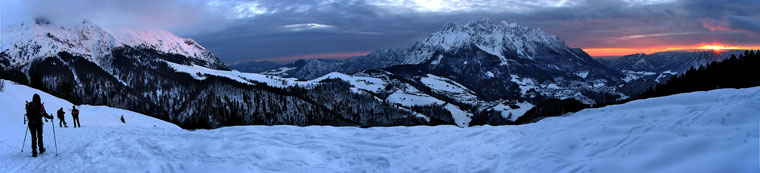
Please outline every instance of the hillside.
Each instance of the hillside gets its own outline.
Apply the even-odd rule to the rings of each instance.
[[[560,39],[539,29],[520,26],[516,24],[497,24],[487,20],[480,20],[461,25],[450,23],[404,50],[391,49],[376,51],[366,56],[352,58],[344,62],[325,60],[303,60],[262,74],[248,73],[231,70],[204,48],[191,39],[182,38],[162,30],[105,29],[86,21],[73,26],[60,26],[48,23],[22,24],[3,31],[3,36],[7,37],[0,52],[0,77],[47,92],[76,104],[102,105],[139,112],[190,129],[245,125],[323,125],[373,127],[453,124],[462,127],[487,124],[492,125],[511,124],[536,105],[555,99],[571,99],[587,105],[601,105],[630,98],[625,89],[642,85],[631,84],[622,71],[605,66],[581,50],[569,47]],[[281,77],[303,73],[311,75],[310,80]],[[350,74],[335,72],[333,67],[352,69]]]
[[[617,171],[650,172],[758,172],[757,126],[760,100],[760,87],[744,89],[724,89],[633,101],[625,104],[584,110],[567,116],[548,118],[536,123],[517,126],[480,126],[464,129],[451,126],[385,127],[368,128],[313,126],[305,127],[283,126],[242,126],[205,130],[188,131],[146,116],[112,108],[81,106],[83,128],[56,128],[59,156],[55,158],[50,125],[45,125],[45,139],[48,152],[35,159],[31,158],[28,146],[24,153],[19,153],[25,127],[19,114],[24,100],[39,92],[48,107],[69,107],[70,103],[33,89],[6,81],[5,91],[0,92],[0,100],[4,106],[0,113],[0,172],[46,172],[64,170],[75,172],[117,172],[124,171],[179,172],[245,170],[256,172],[282,171],[289,172],[314,171],[337,172],[471,172],[484,171],[507,172],[606,172]],[[119,113],[124,113],[128,124],[121,124],[116,118]]]
[[[638,99],[662,96],[695,91],[703,91],[722,88],[743,88],[760,86],[760,69],[756,68],[760,65],[760,52],[754,51],[746,51],[739,56],[733,55],[723,61],[706,64],[705,66],[693,67],[681,75],[671,78],[667,81],[650,88],[636,97]]]
[[[415,113],[378,100],[375,96],[359,92],[353,92],[351,84],[339,81],[315,81],[306,86],[296,86],[286,83],[288,79],[256,74],[244,74],[230,69],[204,48],[191,39],[182,38],[163,30],[106,29],[86,21],[72,26],[47,23],[24,23],[2,30],[3,47],[0,51],[0,78],[9,80],[36,88],[77,104],[104,105],[134,111],[173,123],[185,128],[215,128],[224,126],[257,124],[268,125],[286,124],[291,125],[380,126],[403,125],[423,125],[429,123]],[[248,78],[234,76],[213,74],[227,74],[242,75]],[[200,71],[215,73],[201,75]],[[452,124],[456,122],[450,121],[445,124]],[[189,72],[181,70],[194,69]]]

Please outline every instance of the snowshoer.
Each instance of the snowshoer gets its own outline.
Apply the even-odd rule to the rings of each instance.
[[[79,110],[74,106],[72,106],[72,112],[71,112],[73,120],[74,125],[75,129],[77,127],[81,127],[81,123],[79,121]]]
[[[125,124],[126,123],[124,118],[123,115],[122,115],[120,119],[121,119],[121,122]]]
[[[26,115],[29,121],[28,124],[31,135],[32,151],[32,156],[35,157],[37,156],[37,149],[39,146],[39,153],[41,154],[45,152],[43,141],[43,135],[42,124],[43,126],[42,118],[52,119],[53,117],[48,115],[45,110],[44,106],[41,102],[40,96],[38,94],[34,94],[33,97],[32,102],[26,104]]]
[[[58,119],[59,117],[59,127],[68,127],[66,121],[65,123],[64,115],[65,117],[65,113],[62,107],[58,110],[57,115]]]

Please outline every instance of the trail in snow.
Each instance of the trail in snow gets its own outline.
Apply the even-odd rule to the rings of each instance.
[[[189,131],[150,117],[134,114],[123,125],[118,119],[118,114],[130,112],[111,108],[83,106],[81,120],[84,128],[56,128],[60,156],[55,158],[50,124],[45,124],[45,142],[49,152],[32,159],[28,143],[24,153],[19,153],[25,128],[21,118],[23,103],[17,104],[38,91],[6,81],[6,91],[0,93],[0,130],[0,172],[121,172],[125,171],[180,172],[269,172],[273,171],[294,172],[480,172],[617,172],[621,170],[632,172],[758,172],[758,123],[760,119],[760,87],[747,89],[727,89],[693,93],[636,101],[621,105],[586,110],[564,117],[547,118],[537,123],[518,126],[484,126],[465,128],[450,126],[438,126],[363,128],[315,126],[305,127],[283,126],[245,126]],[[67,107],[68,102],[40,93],[45,104]]]

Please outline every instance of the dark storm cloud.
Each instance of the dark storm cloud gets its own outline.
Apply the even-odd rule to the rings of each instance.
[[[376,4],[360,1],[349,1],[341,3],[332,3],[309,7],[317,2],[305,2],[284,4],[280,1],[257,1],[260,6],[267,7],[271,11],[277,11],[270,14],[263,14],[250,18],[237,19],[238,25],[220,32],[194,36],[194,38],[228,62],[232,62],[252,58],[266,58],[292,56],[323,53],[327,54],[339,52],[367,52],[378,49],[387,48],[401,48],[409,46],[416,40],[439,29],[447,22],[465,23],[472,19],[491,18],[496,21],[505,20],[496,13],[476,11],[438,12],[420,12],[413,9],[405,9],[389,7],[381,7]],[[287,26],[301,26],[297,31]],[[322,27],[304,28],[309,25]]]
[[[738,30],[742,30],[755,33],[760,33],[760,16],[730,16],[726,17],[730,27]]]
[[[236,19],[238,25],[227,29],[221,32],[195,36],[196,40],[215,52],[220,57],[224,57],[227,62],[252,58],[265,58],[311,54],[345,52],[364,52],[382,48],[401,47],[410,45],[412,40],[424,33],[428,33],[441,27],[442,18],[434,21],[424,19],[429,18],[420,14],[403,15],[397,14],[391,14],[383,9],[369,5],[363,2],[354,2],[329,4],[317,7],[305,8],[310,3],[300,4],[283,4],[279,1],[274,1],[272,5],[261,5],[277,7],[277,12],[270,14],[263,14],[252,18]],[[289,26],[298,26],[297,29]],[[267,0],[260,3],[266,4]]]
[[[385,48],[401,48],[411,45],[414,41],[440,29],[447,21],[463,24],[471,20],[486,18],[496,21],[516,22],[521,25],[541,28],[550,33],[558,35],[572,47],[595,48],[617,47],[628,48],[674,45],[692,45],[711,42],[725,42],[731,44],[758,44],[758,36],[751,36],[758,31],[757,13],[755,9],[760,9],[760,1],[735,1],[731,2],[701,1],[640,1],[611,0],[607,1],[535,1],[517,2],[505,1],[481,2],[475,1],[451,2],[455,5],[426,8],[410,1],[387,2],[345,1],[338,3],[323,3],[327,1],[300,1],[295,3],[279,1],[257,1],[260,6],[268,9],[269,13],[250,18],[238,19],[238,25],[222,32],[196,36],[194,37],[229,63],[245,59],[294,56],[310,54],[345,52],[364,52]],[[703,25],[703,20],[716,21],[724,30],[713,30]],[[309,26],[309,24],[322,27],[294,29],[283,26]],[[495,4],[490,7],[479,4]]]

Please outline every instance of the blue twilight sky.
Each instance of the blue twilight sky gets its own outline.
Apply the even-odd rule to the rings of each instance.
[[[50,18],[53,23],[77,22],[86,19],[105,27],[153,27],[166,29],[181,36],[195,39],[225,62],[230,63],[246,60],[270,60],[287,61],[297,58],[335,58],[359,55],[378,49],[389,48],[403,48],[411,45],[414,41],[440,29],[447,22],[464,24],[471,20],[487,18],[495,22],[504,21],[525,26],[541,28],[549,33],[557,35],[570,46],[582,48],[594,56],[611,56],[636,52],[648,52],[676,47],[693,47],[708,44],[718,44],[741,47],[760,47],[760,0],[739,0],[731,1],[709,0],[518,0],[69,0],[65,1],[45,0],[0,0],[3,27],[39,16]]]

